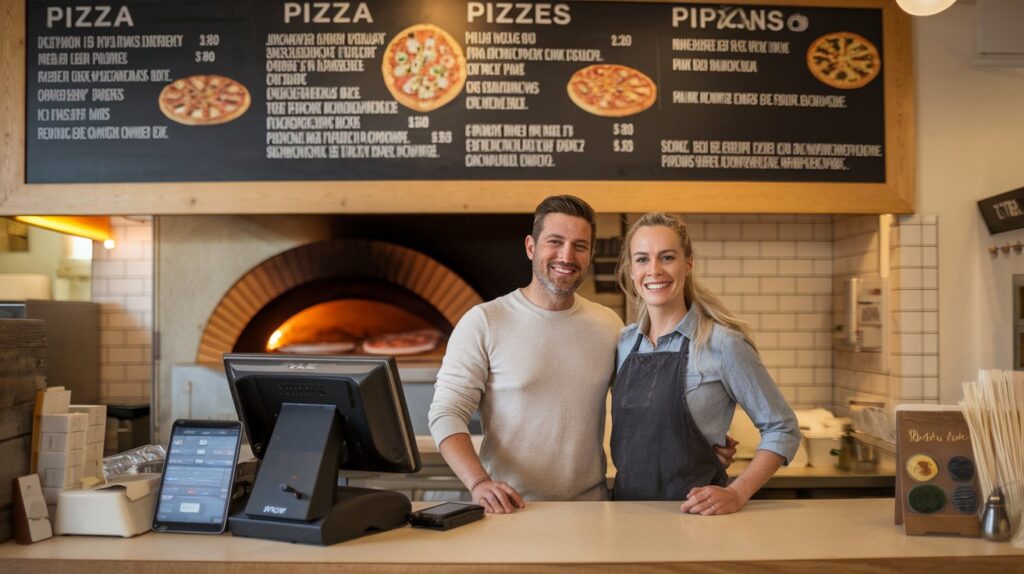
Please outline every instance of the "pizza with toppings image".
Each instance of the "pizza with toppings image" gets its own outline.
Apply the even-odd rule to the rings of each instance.
[[[881,67],[881,57],[875,45],[861,35],[851,32],[839,31],[823,35],[812,42],[808,49],[806,59],[808,68],[815,78],[829,86],[840,89],[856,89],[867,85],[879,74]]]
[[[438,330],[427,329],[422,330],[381,335],[363,341],[363,351],[368,354],[383,355],[409,355],[422,353],[430,351],[437,347],[441,339],[442,335]]]
[[[608,117],[622,117],[640,113],[653,105],[657,98],[657,88],[652,79],[640,71],[626,66],[614,64],[596,64],[580,69],[572,75],[567,86],[568,95],[576,105],[591,114]]]
[[[466,79],[466,61],[461,48],[450,34],[436,26],[428,24],[417,24],[403,30],[394,37],[386,48],[382,65],[383,78],[389,91],[400,104],[419,112],[427,112],[440,108],[457,97],[464,87]]]
[[[159,107],[168,118],[182,124],[193,126],[200,126],[222,124],[235,120],[246,112],[251,103],[251,95],[244,85],[228,77],[217,75],[194,75],[176,80],[164,87],[159,96]]]

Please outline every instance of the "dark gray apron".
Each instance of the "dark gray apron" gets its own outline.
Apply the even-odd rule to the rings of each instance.
[[[709,485],[726,486],[728,477],[713,449],[694,422],[686,401],[685,377],[689,358],[689,339],[685,337],[680,352],[637,353],[643,336],[638,334],[635,344],[618,372],[612,391],[612,418],[611,453],[617,472],[613,490],[613,500],[684,500],[692,488]]]

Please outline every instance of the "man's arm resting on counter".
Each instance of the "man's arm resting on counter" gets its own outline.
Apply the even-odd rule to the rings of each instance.
[[[525,508],[525,502],[519,493],[505,482],[492,480],[484,468],[474,449],[469,434],[463,433],[456,433],[445,438],[438,447],[443,458],[470,492],[474,502],[484,507],[487,512],[498,513],[510,513],[515,508]]]
[[[708,486],[692,489],[680,509],[685,513],[709,515],[716,514],[729,514],[739,511],[749,500],[775,473],[781,466],[785,460],[781,455],[768,450],[758,449],[748,467],[728,487]]]

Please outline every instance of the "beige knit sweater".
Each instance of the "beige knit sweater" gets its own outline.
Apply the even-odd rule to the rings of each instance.
[[[468,432],[467,422],[479,407],[484,435],[480,454],[482,463],[493,479],[507,481],[528,500],[599,500],[607,498],[605,483],[606,462],[602,446],[606,395],[614,372],[615,348],[623,323],[612,310],[576,295],[572,308],[562,311],[549,311],[533,305],[519,290],[471,309],[460,321],[451,336],[435,388],[435,393],[429,413],[430,430],[438,445],[451,434]]]

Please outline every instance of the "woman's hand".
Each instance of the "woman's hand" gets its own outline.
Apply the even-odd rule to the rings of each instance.
[[[726,445],[723,446],[715,444],[713,447],[717,457],[724,468],[728,468],[732,463],[737,451],[737,446],[739,442],[731,436],[726,435]]]
[[[729,514],[739,511],[748,501],[736,490],[730,487],[706,486],[693,488],[688,494],[685,502],[680,506],[680,510],[684,513],[707,515],[720,515]]]
[[[512,487],[505,482],[486,479],[473,486],[471,494],[475,503],[483,507],[487,513],[511,513],[516,508],[525,508],[525,502],[519,493]]]

